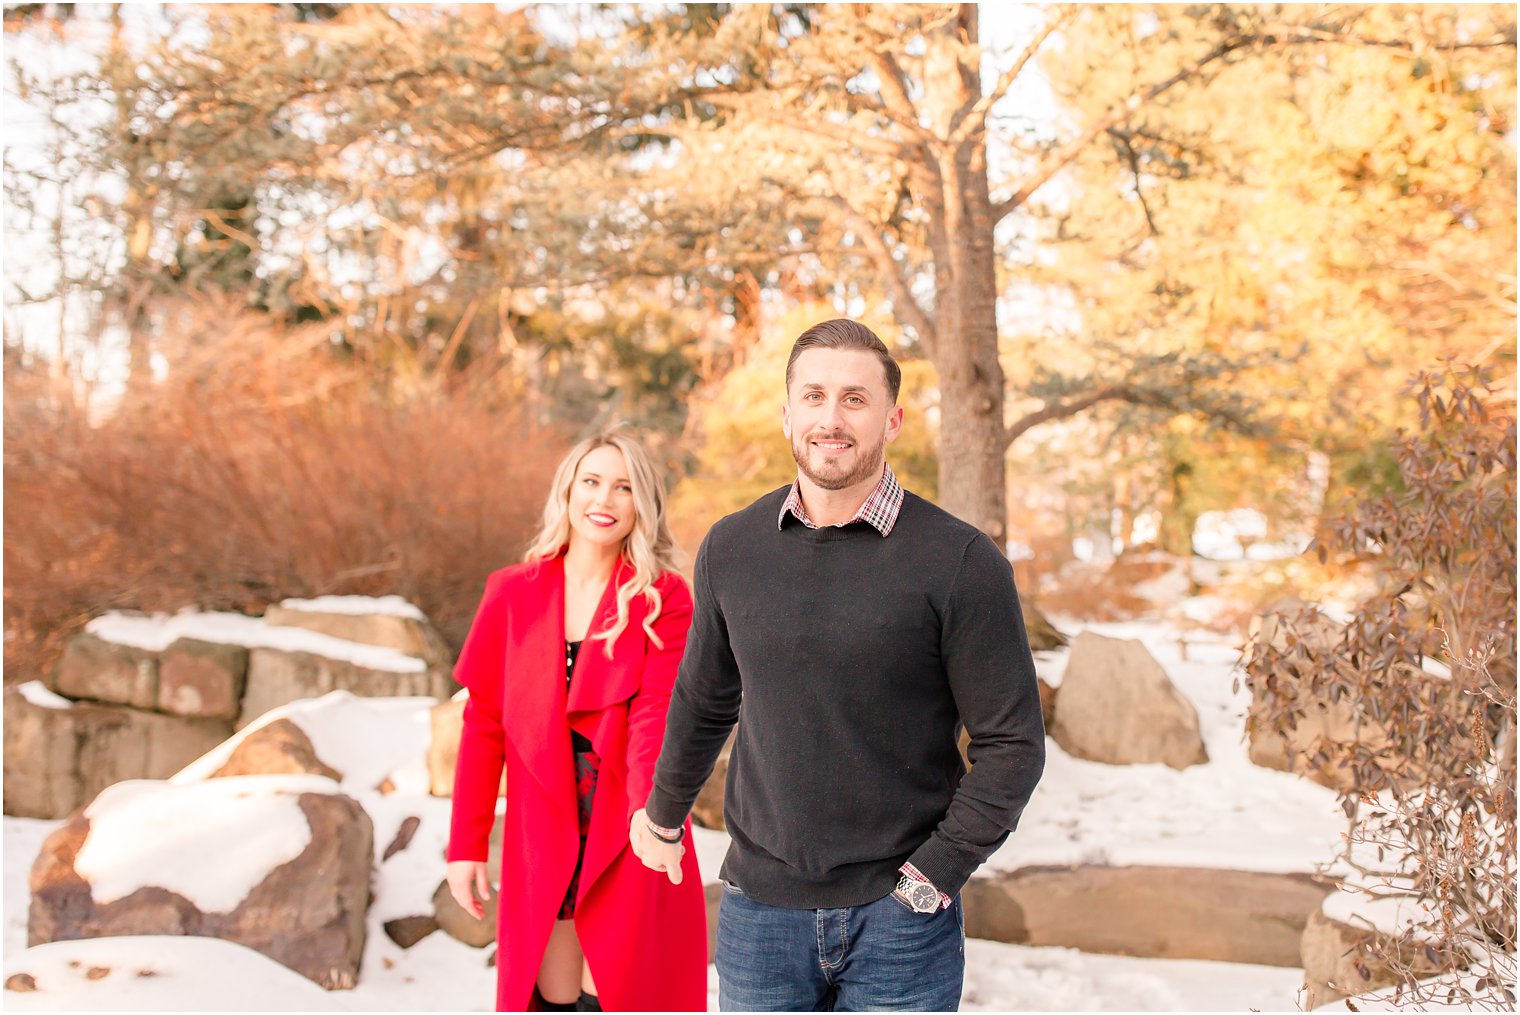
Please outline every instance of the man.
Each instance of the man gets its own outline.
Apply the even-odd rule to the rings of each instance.
[[[728,770],[724,815],[733,842],[723,865],[717,963],[722,1010],[956,1010],[963,986],[964,926],[958,892],[974,870],[1007,839],[1043,771],[1044,739],[1037,685],[1010,566],[988,536],[900,487],[883,454],[903,424],[898,366],[876,334],[857,322],[833,319],[803,332],[790,354],[782,422],[798,467],[797,480],[714,525],[695,561],[693,624],[668,713],[666,735],[646,807],[633,815],[629,841],[644,864],[679,881],[681,826],[735,722],[740,720]],[[957,747],[959,722],[970,732],[972,769],[966,774]]]

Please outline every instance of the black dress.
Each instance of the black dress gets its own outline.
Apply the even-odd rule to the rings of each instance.
[[[575,868],[557,918],[561,920],[571,919],[575,916],[576,899],[591,820],[593,799],[599,770],[600,760],[593,750],[590,740],[577,731],[571,730],[571,743],[575,771],[579,826],[579,849]],[[566,682],[568,691],[576,659],[583,643],[566,641]]]

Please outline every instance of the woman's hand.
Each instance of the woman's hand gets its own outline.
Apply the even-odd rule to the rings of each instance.
[[[446,879],[451,893],[458,904],[478,920],[484,917],[484,902],[490,899],[491,892],[486,861],[461,860],[447,863]]]

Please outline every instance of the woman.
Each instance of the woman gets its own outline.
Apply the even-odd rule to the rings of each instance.
[[[540,529],[523,564],[492,573],[454,674],[469,691],[456,775],[448,870],[451,893],[477,919],[490,892],[485,862],[503,765],[506,769],[507,797],[498,906],[497,1010],[705,1010],[707,951],[704,895],[693,849],[684,854],[680,884],[644,867],[629,849],[629,822],[648,796],[664,730],[666,709],[690,623],[691,595],[672,565],[676,550],[666,523],[663,486],[641,445],[615,430],[580,442],[557,468]]]

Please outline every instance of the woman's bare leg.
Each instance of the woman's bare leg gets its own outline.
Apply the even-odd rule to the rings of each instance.
[[[585,993],[597,996],[598,992],[590,970],[589,964],[583,961],[581,970],[580,989]]]
[[[537,979],[538,989],[544,1000],[556,1004],[572,1004],[577,1001],[589,974],[585,972],[584,957],[577,938],[573,920],[557,920],[551,931]]]

